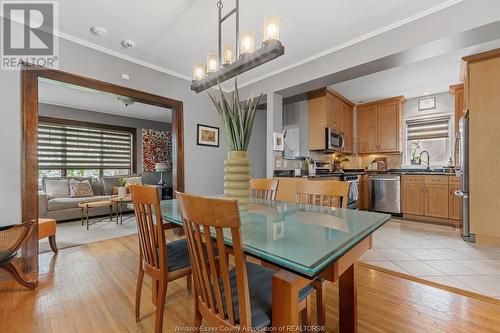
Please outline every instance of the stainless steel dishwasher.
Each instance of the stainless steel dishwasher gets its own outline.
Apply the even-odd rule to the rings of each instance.
[[[401,215],[401,176],[393,174],[378,174],[368,176],[370,183],[370,191],[369,210],[374,211],[394,214],[395,215]]]

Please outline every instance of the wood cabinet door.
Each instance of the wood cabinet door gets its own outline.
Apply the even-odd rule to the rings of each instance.
[[[373,153],[377,151],[377,105],[370,105],[368,106],[361,106],[357,108],[358,120],[358,153]]]
[[[458,191],[460,187],[456,185],[450,185],[449,188],[449,218],[452,219],[457,220],[461,220],[462,218],[462,199],[454,194],[456,190],[457,191]]]
[[[455,133],[459,133],[459,122],[460,118],[464,115],[464,90],[463,88],[461,89],[457,89],[455,92]]]
[[[425,215],[430,217],[443,218],[448,218],[449,214],[449,192],[448,185],[428,185],[428,183],[425,187]]]
[[[418,215],[423,216],[425,207],[424,202],[425,198],[424,193],[424,183],[414,183],[410,184],[403,184],[403,214]]]
[[[324,150],[326,147],[326,133],[324,129],[328,127],[327,120],[327,103],[327,98],[325,96],[313,98],[309,100],[309,111],[308,118],[309,122],[308,126],[309,150]]]
[[[352,153],[353,149],[353,108],[345,103],[341,103],[340,125],[340,129],[344,134],[345,146],[343,151],[347,153]]]
[[[357,205],[358,203],[358,209],[363,210],[368,210],[369,206],[369,195],[370,191],[369,186],[369,182],[366,175],[362,175],[360,179],[359,188],[358,200]]]
[[[328,94],[327,95],[327,111],[326,109],[327,115],[327,127],[335,129],[340,129],[340,123],[341,105],[341,101],[336,98],[335,97]]]
[[[401,129],[400,108],[400,103],[396,102],[390,102],[386,103],[378,104],[377,111],[377,139],[378,143],[377,150],[379,152],[396,152],[400,150],[400,133]]]

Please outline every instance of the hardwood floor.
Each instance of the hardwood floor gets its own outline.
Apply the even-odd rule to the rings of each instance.
[[[151,301],[151,284],[146,279],[143,291],[141,321],[136,324],[134,316],[134,300],[138,261],[137,237],[133,235],[62,250],[54,257],[50,252],[40,255],[40,287],[35,291],[29,291],[10,281],[0,282],[0,332],[152,332],[154,328],[154,307]],[[358,288],[358,332],[500,332],[500,305],[456,294],[358,265],[356,269]],[[164,321],[164,332],[175,332],[175,326],[189,326],[193,317],[193,297],[187,294],[185,279],[181,279],[168,284]],[[327,284],[327,320],[328,332],[336,332],[338,311],[337,304],[337,285]]]

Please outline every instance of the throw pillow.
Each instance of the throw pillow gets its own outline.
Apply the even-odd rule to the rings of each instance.
[[[45,182],[45,192],[48,198],[67,198],[69,195],[69,190],[68,179],[46,179]]]
[[[128,177],[130,178],[126,178],[126,185],[127,187],[131,185],[143,185],[143,182],[142,177]]]
[[[90,197],[94,196],[92,188],[89,181],[88,180],[80,181],[79,181],[72,179],[69,182],[70,193],[69,197],[73,198],[86,197]]]

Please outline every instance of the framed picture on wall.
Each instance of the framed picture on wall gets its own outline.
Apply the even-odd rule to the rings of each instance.
[[[429,98],[419,99],[418,102],[418,110],[420,111],[434,109],[436,108],[436,99],[435,97],[431,97]]]
[[[218,147],[219,147],[219,128],[217,127],[209,126],[207,125],[197,124],[197,145],[205,146]]]

